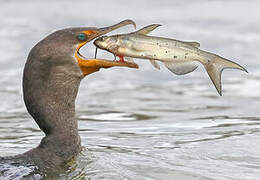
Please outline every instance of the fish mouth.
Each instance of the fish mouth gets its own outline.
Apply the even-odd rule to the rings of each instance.
[[[137,26],[136,25],[134,21],[130,20],[124,20],[124,21],[108,27],[102,28],[97,29],[97,28],[87,28],[81,32],[83,33],[87,36],[86,40],[78,44],[77,49],[76,47],[75,58],[77,59],[78,63],[79,66],[84,75],[85,76],[94,72],[99,71],[100,68],[108,68],[116,66],[126,67],[133,68],[138,68],[137,64],[133,62],[125,61],[124,62],[115,60],[100,59],[92,58],[87,58],[82,55],[81,56],[80,50],[83,46],[94,39],[99,37],[114,30],[127,25],[131,24],[135,27]]]

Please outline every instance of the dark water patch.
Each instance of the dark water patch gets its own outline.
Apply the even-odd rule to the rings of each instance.
[[[239,136],[247,134],[243,131],[239,131],[233,130],[231,131],[226,131],[222,132],[224,131],[219,131],[211,133],[209,134],[215,135],[219,135],[223,137],[226,137]]]
[[[191,107],[191,110],[226,110],[231,108],[233,107],[220,105],[219,106],[209,105],[204,105],[206,106],[202,105],[200,106],[195,106]]]
[[[251,128],[248,133],[249,134],[258,134],[260,132],[260,128]]]
[[[156,118],[155,116],[150,116],[142,114],[134,114],[125,112],[111,111],[106,111],[108,112],[104,112],[92,114],[86,115],[82,115],[78,117],[79,120],[88,121],[101,121],[105,122],[112,121],[119,121],[117,122],[123,121],[121,122],[133,121],[148,120]]]
[[[228,106],[221,106],[201,105],[188,105],[186,106],[182,105],[178,107],[175,106],[177,105],[168,105],[172,108],[166,107],[161,107],[160,109],[161,104],[153,104],[148,107],[150,108],[141,108],[138,110],[149,112],[181,112],[179,113],[185,112],[189,112],[205,110],[217,111],[218,110],[226,110],[232,108]],[[157,108],[153,108],[153,106],[159,107]],[[167,105],[163,105],[166,106],[168,106]]]
[[[219,98],[219,96],[218,95],[206,94],[202,94],[201,97],[206,98],[212,99],[215,100]],[[224,92],[223,93],[224,95]]]
[[[79,131],[80,132],[91,132],[89,133],[93,132],[96,132],[96,129],[86,128],[81,128],[80,126]]]
[[[9,124],[9,126],[7,127],[0,127],[0,129],[2,129],[4,131],[11,131],[13,133],[22,134],[31,133],[35,133],[42,132],[39,128],[35,127],[37,128],[31,128],[29,127],[23,128],[23,126],[16,126],[16,124],[13,125],[13,126]],[[14,127],[15,126],[17,127]]]
[[[140,101],[150,102],[148,101],[153,102],[158,102],[156,101],[161,102],[166,102],[169,100],[167,99],[156,97],[152,98],[146,97],[137,97],[139,98],[135,98],[138,99]]]
[[[220,119],[222,120],[226,119],[237,120],[249,120],[256,121],[260,120],[260,117],[256,117],[244,116],[237,116],[223,115],[220,115],[216,116],[211,116],[203,117],[193,118],[193,120],[216,120]]]
[[[181,109],[167,108],[154,108],[148,107],[150,108],[139,108],[140,111],[153,112],[188,112],[188,110]]]
[[[210,138],[205,138],[193,140],[191,140],[177,141],[174,143],[179,144],[187,144],[200,142],[211,141],[221,140],[227,138],[233,137],[236,136],[241,136],[246,134],[244,132],[232,131],[234,132],[224,133],[222,131],[221,135],[218,135],[216,132],[217,136],[211,138],[209,137]],[[213,132],[212,134],[214,134]]]
[[[99,147],[103,149],[107,149],[105,150],[103,150],[107,152],[107,150],[109,150],[114,152],[125,153],[130,153],[139,149],[138,147],[131,147],[123,146],[107,145],[99,144],[95,146]]]
[[[27,113],[26,112],[26,111],[22,112],[15,112],[9,113],[5,112],[1,114],[0,115],[0,121],[3,122],[6,120],[10,120],[19,118],[21,122],[27,121],[29,120],[27,119],[32,117]]]
[[[252,169],[251,168],[259,170],[260,169],[260,165],[246,164],[240,164],[239,166],[248,168]]]
[[[255,126],[260,125],[260,123],[224,123],[219,125],[208,127],[209,128],[219,128],[228,127],[243,126]]]

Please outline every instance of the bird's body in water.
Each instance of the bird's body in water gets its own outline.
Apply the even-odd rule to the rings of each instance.
[[[135,32],[126,34],[117,35],[109,36],[110,37],[105,36],[101,37],[94,41],[95,45],[100,48],[108,51],[120,57],[121,61],[123,61],[123,57],[132,57],[136,58],[149,59],[152,64],[155,68],[160,69],[159,64],[155,61],[162,61],[169,70],[175,74],[180,75],[186,74],[191,72],[195,70],[198,66],[198,61],[204,66],[208,73],[219,94],[222,95],[221,82],[221,73],[223,69],[228,68],[233,68],[245,71],[247,70],[238,64],[217,55],[209,52],[204,51],[199,48],[200,44],[197,42],[190,42],[180,41],[175,39],[171,39],[145,35],[147,34],[159,26],[161,26],[157,24],[153,24],[145,27]]]
[[[19,167],[23,166],[30,169],[44,176],[45,173],[57,172],[63,168],[65,164],[77,156],[81,150],[81,142],[78,130],[78,125],[75,116],[75,101],[81,80],[87,75],[99,71],[100,68],[108,68],[116,66],[122,66],[134,68],[138,67],[135,63],[117,62],[100,59],[87,59],[81,56],[79,52],[80,48],[95,38],[123,26],[130,24],[136,25],[132,20],[126,20],[114,25],[104,28],[70,28],[57,31],[51,34],[42,40],[31,49],[25,65],[23,76],[23,92],[25,104],[29,113],[34,119],[40,128],[45,134],[38,147],[30,150],[22,154],[11,157],[0,157],[0,177],[19,177],[23,178],[23,174],[18,174],[10,175],[9,166]],[[30,177],[27,173],[25,177]]]

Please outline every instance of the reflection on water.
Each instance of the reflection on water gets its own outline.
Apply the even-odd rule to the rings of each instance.
[[[2,27],[0,31],[0,76],[0,156],[4,156],[18,154],[38,145],[43,135],[26,111],[22,100],[21,85],[22,68],[30,48],[40,39],[50,33],[55,29],[71,26],[106,26],[127,18],[133,18],[139,27],[152,23],[160,23],[164,25],[152,34],[186,40],[196,40],[200,42],[203,49],[216,53],[240,63],[249,70],[249,75],[233,70],[225,70],[223,74],[223,97],[219,97],[203,68],[197,70],[191,74],[184,76],[174,76],[164,68],[160,71],[153,68],[148,61],[135,60],[140,66],[139,70],[123,68],[104,70],[89,76],[82,82],[77,103],[77,116],[84,149],[76,159],[68,164],[67,171],[59,175],[58,179],[128,179],[135,180],[144,179],[148,180],[163,179],[217,179],[252,180],[260,178],[260,116],[259,112],[260,98],[259,67],[260,27],[259,22],[260,14],[257,8],[260,4],[258,1],[206,1],[202,0],[188,3],[180,1],[130,1],[127,6],[120,1],[109,2],[105,1],[61,1],[57,2],[39,1],[5,1],[1,0],[0,14]],[[82,53],[89,57],[93,55],[94,47],[84,48]],[[106,58],[112,58],[112,56],[100,51],[98,56]],[[30,172],[30,169],[14,169],[19,172]],[[131,31],[132,27],[128,27],[116,32]],[[5,177],[14,178],[6,173]],[[77,13],[84,12],[84,16]],[[48,7],[48,13],[44,10]]]

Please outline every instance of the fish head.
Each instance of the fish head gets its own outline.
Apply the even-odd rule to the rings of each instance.
[[[99,48],[105,50],[106,50],[114,54],[117,54],[117,51],[120,45],[120,41],[118,37],[119,36],[102,36],[98,38],[94,41],[94,45]]]
[[[102,49],[107,50],[108,46],[109,46],[110,38],[107,36],[102,36],[98,38],[94,41],[94,45],[99,48]]]

